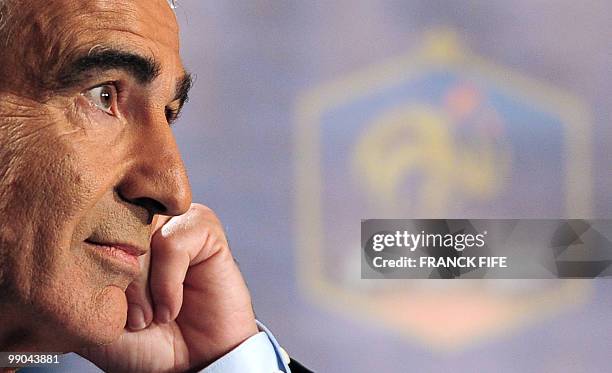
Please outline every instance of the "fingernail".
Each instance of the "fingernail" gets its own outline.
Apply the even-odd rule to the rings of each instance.
[[[163,323],[167,323],[169,322],[171,317],[170,315],[170,311],[168,307],[162,305],[156,307],[156,318],[158,322]]]
[[[128,308],[128,327],[133,330],[140,330],[146,327],[145,317],[143,309],[138,305],[134,304],[130,304]]]

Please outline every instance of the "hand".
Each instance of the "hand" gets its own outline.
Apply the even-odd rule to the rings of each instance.
[[[199,204],[193,204],[186,214],[170,218],[159,216],[154,224],[150,253],[142,257],[143,274],[129,286],[126,292],[128,303],[128,325],[119,339],[110,345],[85,349],[79,353],[105,371],[120,372],[178,372],[205,367],[258,332],[249,292],[230,251],[221,223],[211,209]]]

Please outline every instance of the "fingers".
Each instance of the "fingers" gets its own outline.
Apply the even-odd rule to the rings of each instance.
[[[205,212],[210,210],[200,205],[193,205],[186,214],[174,217],[153,235],[151,243],[152,252],[151,263],[151,271],[149,280],[152,296],[155,306],[155,318],[157,322],[165,323],[175,319],[178,315],[183,301],[183,284],[187,271],[196,259],[200,259],[201,252],[212,232],[211,225],[215,223],[204,216]]]
[[[187,247],[181,239],[177,239],[173,236],[164,235],[162,228],[153,236],[151,245],[154,249],[152,261],[153,268],[151,272],[150,283],[151,290],[155,304],[155,319],[159,322],[166,323],[175,318],[178,314],[182,303],[183,285],[183,281],[189,265],[189,257],[185,249]],[[166,224],[181,224],[172,219]]]
[[[151,297],[149,285],[149,272],[150,266],[151,254],[150,252],[138,258],[141,270],[140,276],[131,283],[126,290],[126,296],[128,304],[127,324],[127,328],[134,331],[140,330],[146,328],[152,321],[154,316],[153,307],[153,303]],[[154,231],[168,221],[170,217],[159,216],[155,216],[152,226]]]
[[[202,205],[192,204],[188,212],[184,215],[173,217],[154,233],[151,242],[151,268],[149,276],[149,286],[154,305],[155,323],[176,322],[184,339],[188,341],[190,360],[204,363],[215,360],[258,332],[249,292],[230,251],[222,225],[212,210]]]
[[[140,276],[131,283],[126,290],[126,295],[128,303],[127,326],[130,329],[135,331],[143,329],[149,325],[153,319],[153,309],[148,284],[148,278],[150,255],[150,253],[139,257],[139,261],[142,269]]]

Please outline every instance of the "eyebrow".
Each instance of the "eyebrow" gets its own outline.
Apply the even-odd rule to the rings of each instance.
[[[105,49],[88,53],[87,55],[79,57],[60,70],[58,81],[61,88],[66,88],[77,85],[89,77],[92,72],[97,71],[106,71],[116,69],[124,70],[135,78],[139,83],[144,84],[150,83],[159,76],[160,70],[160,64],[152,58],[144,56],[131,52],[114,49]]]
[[[98,72],[116,69],[120,69],[125,71],[135,78],[140,84],[149,84],[159,76],[161,69],[160,64],[153,58],[117,49],[108,48],[94,52],[90,51],[87,55],[76,58],[73,62],[68,63],[66,67],[60,70],[58,81],[60,90],[80,84],[84,80],[88,79],[93,72],[98,71]],[[176,84],[175,89],[175,95],[172,101],[179,101],[178,113],[188,101],[188,94],[193,84],[193,76],[186,71]]]

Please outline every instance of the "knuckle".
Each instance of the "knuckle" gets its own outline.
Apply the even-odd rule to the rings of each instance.
[[[182,246],[179,241],[175,235],[177,233],[173,232],[171,234],[165,235],[161,235],[159,239],[158,243],[163,250],[167,252],[178,252],[182,250]]]
[[[197,216],[210,221],[220,224],[220,221],[217,215],[213,210],[206,206],[201,204],[193,204],[192,207],[192,213]]]
[[[200,207],[194,207],[193,213],[196,218],[202,226],[211,230],[212,231],[223,232],[223,227],[221,222],[219,218],[214,211],[207,207],[203,205],[197,205]]]
[[[212,209],[205,205],[198,203],[192,203],[189,210],[190,212],[207,214],[216,215]]]

